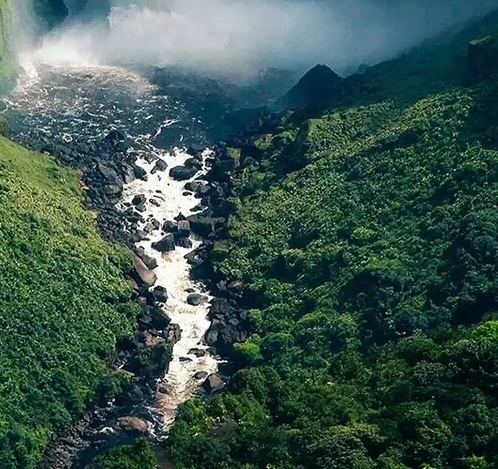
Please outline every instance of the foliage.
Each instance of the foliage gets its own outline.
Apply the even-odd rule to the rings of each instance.
[[[177,469],[213,467],[240,468],[319,468],[328,469],[481,468],[498,467],[498,358],[497,323],[498,299],[498,115],[496,111],[498,84],[495,78],[472,87],[465,86],[466,62],[462,56],[475,28],[451,41],[448,36],[367,72],[353,94],[321,115],[295,115],[285,130],[266,137],[260,160],[244,167],[244,153],[240,157],[242,168],[237,182],[237,215],[231,218],[227,242],[215,248],[214,265],[230,279],[244,280],[258,330],[247,342],[236,346],[232,361],[239,367],[226,391],[205,403],[194,402],[195,412],[181,413],[167,443]],[[498,25],[496,14],[484,22],[485,29]]]
[[[12,78],[13,69],[12,64],[11,43],[10,39],[12,23],[11,25],[12,16],[11,5],[11,0],[0,0],[0,92],[5,91],[9,85]]]
[[[131,445],[125,445],[119,446],[108,451],[105,455],[101,456],[92,464],[92,468],[97,469],[155,469],[155,456],[149,442],[145,439],[140,439]]]
[[[130,303],[131,291],[121,274],[130,261],[122,250],[104,243],[97,233],[89,214],[82,208],[77,173],[59,167],[49,157],[29,152],[0,137],[0,331],[0,468],[34,468],[53,431],[68,423],[98,397],[95,390],[100,389],[104,399],[118,389],[121,380],[110,375],[107,364],[114,354],[116,337],[131,333],[136,315],[136,306]]]

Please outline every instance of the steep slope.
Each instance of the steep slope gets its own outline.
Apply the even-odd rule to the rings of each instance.
[[[0,0],[0,93],[6,89],[8,81],[12,78],[12,60],[10,52],[10,38],[11,16],[11,5],[10,0]]]
[[[313,109],[281,115],[279,125],[266,133],[250,137],[253,144],[238,151],[240,167],[235,184],[236,196],[227,241],[217,242],[211,255],[215,270],[229,280],[243,280],[255,333],[246,343],[236,345],[231,356],[238,369],[227,390],[207,402],[191,401],[184,406],[167,444],[176,468],[311,468],[316,469],[491,468],[498,467],[498,241],[498,130],[496,66],[493,53],[482,55],[486,64],[474,77],[475,56],[467,57],[470,41],[488,47],[492,42],[479,40],[498,31],[498,13],[460,32],[454,31],[395,60],[380,65],[348,80],[348,94],[319,115]]]
[[[53,431],[68,423],[96,399],[109,397],[122,379],[109,373],[107,364],[114,354],[116,338],[131,333],[136,316],[135,304],[129,302],[131,291],[121,274],[130,262],[124,251],[103,242],[97,233],[89,214],[82,207],[76,172],[60,168],[48,157],[30,152],[0,137],[0,330],[0,464],[2,468],[34,468]]]

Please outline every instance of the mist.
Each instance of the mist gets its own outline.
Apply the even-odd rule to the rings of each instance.
[[[362,63],[372,64],[388,58],[455,24],[484,13],[498,6],[498,0],[463,0],[443,1],[421,0],[414,2],[406,0],[189,0],[114,0],[112,10],[106,22],[96,17],[92,21],[76,22],[70,19],[58,29],[44,36],[32,52],[35,60],[55,64],[117,64],[178,65],[197,68],[206,71],[236,74],[250,74],[267,67],[291,69],[302,69],[317,63],[325,63],[340,73]]]

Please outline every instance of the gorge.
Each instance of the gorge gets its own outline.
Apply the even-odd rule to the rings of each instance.
[[[0,173],[0,468],[79,469],[270,469],[493,469],[498,463],[497,214],[497,131],[498,15],[493,1],[464,2],[352,1],[224,1],[119,1],[37,0],[15,4],[0,0],[0,74],[2,82]]]

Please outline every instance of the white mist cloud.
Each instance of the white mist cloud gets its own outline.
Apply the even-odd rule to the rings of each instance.
[[[68,24],[44,38],[37,52],[38,60],[54,63],[136,63],[156,65],[180,65],[208,70],[249,73],[263,67],[302,68],[319,62],[326,63],[339,72],[359,63],[372,63],[388,58],[427,37],[453,24],[497,6],[497,0],[421,0],[414,2],[407,0],[143,0],[114,0],[114,6],[109,17],[109,27],[97,22],[90,24]]]

